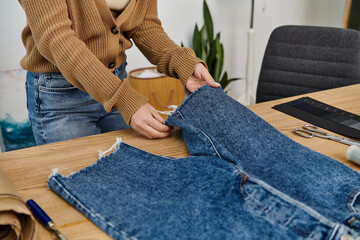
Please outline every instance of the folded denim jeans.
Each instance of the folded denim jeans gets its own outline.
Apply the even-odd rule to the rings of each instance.
[[[330,158],[298,144],[282,134],[248,109],[226,95],[222,90],[205,86],[192,93],[185,101],[166,121],[167,125],[181,127],[184,139],[191,155],[185,158],[171,158],[152,154],[130,146],[122,141],[115,152],[100,159],[94,164],[66,177],[56,173],[50,176],[48,186],[86,216],[114,239],[340,239],[346,237],[350,239],[360,239],[360,205],[360,184],[359,174],[346,166]]]

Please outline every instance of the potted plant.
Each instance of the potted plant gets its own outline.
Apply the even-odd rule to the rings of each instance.
[[[204,24],[200,29],[196,23],[195,26],[192,38],[192,48],[195,52],[196,56],[203,60],[207,65],[210,73],[216,82],[220,83],[222,88],[224,89],[233,81],[239,80],[241,78],[229,78],[226,71],[223,72],[224,56],[224,50],[223,45],[220,41],[220,31],[214,36],[213,22],[206,0],[204,0],[203,5],[203,10]]]

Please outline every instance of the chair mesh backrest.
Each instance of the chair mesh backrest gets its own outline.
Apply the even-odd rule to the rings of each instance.
[[[360,31],[339,28],[304,26],[281,26],[273,31],[270,37],[265,53],[260,73],[257,91],[257,103],[312,92],[359,83],[360,83]]]

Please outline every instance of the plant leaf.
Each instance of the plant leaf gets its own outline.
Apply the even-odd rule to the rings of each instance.
[[[222,89],[226,89],[224,88],[226,87],[228,83],[227,82],[228,75],[226,71],[225,71],[220,81],[219,82],[221,85]]]
[[[239,80],[245,80],[242,78],[232,78],[227,80],[230,82],[231,82]]]
[[[201,55],[199,57],[204,61],[206,61],[207,57],[207,48],[205,36],[205,27],[203,26],[200,32],[201,40]]]
[[[224,55],[223,46],[220,42],[220,33],[218,33],[216,37],[216,45],[215,43],[216,51],[216,59],[214,79],[217,81],[219,81],[221,73],[222,73],[223,66],[224,60]]]
[[[224,60],[224,51],[223,44],[220,44],[221,49],[220,56],[220,63],[219,74],[219,78],[223,70]],[[220,43],[220,40],[219,41]]]
[[[212,41],[213,39],[213,31],[214,33],[213,27],[213,23],[210,11],[206,2],[206,0],[204,0],[203,6],[204,24],[206,27],[207,37],[208,41]]]
[[[200,58],[201,56],[202,47],[201,45],[202,43],[201,34],[198,28],[197,24],[196,24],[194,29],[192,47],[196,55],[196,56]]]
[[[216,74],[215,73],[215,68],[216,52],[216,41],[214,40],[213,39],[210,43],[209,49],[207,57],[206,62],[208,66],[211,71],[209,70],[212,75]]]
[[[225,88],[226,87],[231,83],[231,82],[243,79],[244,78],[232,78],[230,79],[225,80],[223,81],[225,82],[221,83],[224,90]]]

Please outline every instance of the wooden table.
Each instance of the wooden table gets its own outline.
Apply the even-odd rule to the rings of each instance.
[[[0,154],[0,168],[14,185],[24,200],[32,198],[47,212],[57,225],[60,230],[69,240],[78,239],[90,240],[111,239],[105,233],[76,210],[46,187],[48,178],[54,168],[59,168],[59,174],[68,175],[96,162],[98,158],[98,150],[106,151],[115,142],[115,137],[120,137],[128,144],[155,154],[174,157],[184,157],[189,155],[179,130],[177,129],[170,138],[155,140],[148,140],[129,129],[124,130],[40,146]],[[294,128],[303,126],[305,122],[272,109],[274,105],[299,98],[298,96],[249,106],[249,108],[287,136],[308,147],[331,157],[360,172],[360,167],[345,159],[345,153],[348,146],[328,140],[318,138],[314,139],[306,139],[291,133]],[[360,115],[360,84],[305,95],[334,106]],[[48,232],[43,228],[39,226],[39,239],[50,239]]]

